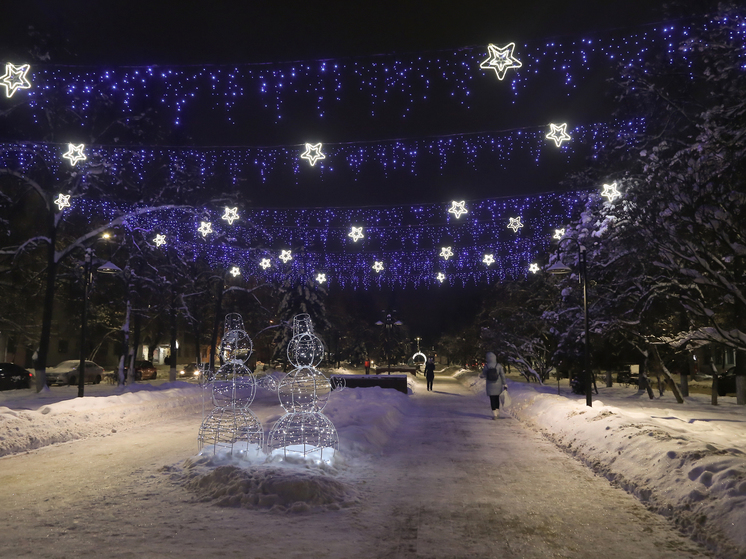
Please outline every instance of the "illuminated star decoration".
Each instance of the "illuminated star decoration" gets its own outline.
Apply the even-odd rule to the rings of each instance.
[[[238,220],[238,214],[237,207],[231,208],[225,206],[225,211],[222,219],[226,221],[231,225],[233,224],[233,221]]]
[[[364,234],[362,232],[363,226],[357,227],[352,226],[350,233],[348,233],[348,236],[352,238],[354,242],[357,242],[359,239],[364,238]]]
[[[0,83],[5,89],[6,97],[11,98],[18,89],[27,89],[31,88],[31,84],[26,77],[30,67],[28,64],[22,65],[17,67],[11,63],[7,63],[5,74],[0,79]]]
[[[87,158],[83,152],[84,144],[75,145],[70,143],[68,146],[68,151],[62,155],[63,157],[69,160],[72,166],[76,165],[78,161],[86,160]]]
[[[457,220],[463,214],[468,213],[468,210],[465,209],[465,201],[455,202],[457,201],[452,201],[452,205],[448,212],[453,214]]]
[[[212,230],[211,223],[202,221],[200,226],[197,230],[203,235],[201,236],[206,237],[208,234],[213,232]]]
[[[488,266],[495,262],[493,254],[485,254],[482,262]]]
[[[58,207],[59,211],[61,211],[66,207],[70,207],[71,205],[69,201],[70,197],[70,195],[65,195],[60,193],[57,198],[54,202]]]
[[[234,278],[240,275],[241,274],[240,269],[239,267],[235,266],[233,266],[230,271],[230,273]]]
[[[536,273],[538,272],[540,268],[539,268],[538,264],[534,263],[531,263],[529,267],[529,271],[535,274]]]
[[[260,266],[264,269],[266,270],[267,268],[271,267],[271,263],[269,258],[263,258],[260,262]]]
[[[554,141],[557,147],[560,147],[563,141],[568,141],[572,139],[566,132],[567,123],[564,123],[560,125],[550,124],[551,130],[545,137]]]
[[[518,68],[522,67],[522,63],[513,57],[513,51],[515,47],[515,43],[510,43],[504,47],[498,47],[493,44],[488,44],[489,58],[484,61],[480,64],[480,68],[485,69],[493,69],[496,73],[499,80],[503,80],[509,68]]]
[[[379,273],[384,269],[383,262],[379,261],[375,261],[374,265],[371,267],[378,273]]]
[[[159,247],[166,243],[166,239],[165,235],[161,234],[157,234],[153,241],[157,247]]]
[[[326,281],[326,277],[324,273],[318,273],[316,277],[316,281],[319,283],[323,283]]]
[[[523,227],[523,224],[521,222],[521,218],[520,216],[515,218],[511,217],[509,225],[506,227],[513,229],[514,233],[518,231],[518,229]]]
[[[442,247],[441,250],[440,256],[447,260],[451,257],[453,256],[452,248],[450,246],[448,247]]]
[[[286,263],[293,258],[290,250],[282,250],[282,251],[279,257],[284,263]]]
[[[436,277],[437,280],[442,283],[445,279],[446,275],[441,272],[439,272]]]
[[[553,238],[557,240],[561,240],[564,236],[565,234],[565,230],[566,229],[563,228],[559,229],[555,229],[555,234],[554,232]]]
[[[602,197],[606,197],[611,202],[618,197],[621,197],[621,193],[617,189],[617,183],[613,182],[612,184],[603,184],[604,189],[601,195]]]
[[[311,166],[315,166],[315,163],[319,160],[325,159],[325,155],[321,151],[322,143],[313,144],[305,143],[306,151],[300,157],[307,160],[310,162]]]

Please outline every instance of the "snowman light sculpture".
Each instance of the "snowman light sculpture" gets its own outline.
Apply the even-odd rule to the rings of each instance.
[[[241,314],[230,313],[225,316],[224,336],[221,343],[220,354],[223,364],[214,375],[208,377],[204,386],[211,394],[213,409],[211,413],[205,417],[200,428],[198,440],[201,453],[209,452],[215,454],[224,453],[250,459],[258,459],[263,455],[264,431],[260,421],[249,408],[255,397],[257,385],[256,379],[246,364],[253,351],[253,343],[245,331]]]
[[[328,401],[332,388],[330,381],[316,367],[323,357],[324,351],[323,343],[314,333],[310,316],[304,313],[293,317],[293,336],[288,345],[287,355],[290,362],[295,368],[281,379],[277,389],[280,403],[287,413],[276,422],[267,437],[267,453],[271,459],[312,461],[318,463],[331,463],[338,448],[338,434],[333,424],[322,412]]]

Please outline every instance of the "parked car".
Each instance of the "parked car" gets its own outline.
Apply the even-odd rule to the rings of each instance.
[[[730,393],[736,393],[736,384],[735,367],[732,367],[725,372],[725,373],[718,377],[717,390],[719,396],[724,396]]]
[[[139,360],[135,362],[135,380],[151,380],[157,378],[157,370],[154,366],[152,362],[144,360]],[[125,368],[125,378],[128,374],[128,368]]]
[[[0,363],[0,390],[16,389],[25,388],[30,388],[32,378],[33,374],[24,368],[14,363]]]
[[[78,384],[78,379],[80,360],[69,360],[62,362],[54,367],[46,369],[47,383],[49,385],[57,384],[64,385],[74,385]],[[85,361],[84,381],[97,384],[100,383],[104,375],[104,369],[92,361]]]
[[[183,380],[199,380],[201,372],[199,365],[195,363],[191,363],[179,369],[178,375],[178,379]]]

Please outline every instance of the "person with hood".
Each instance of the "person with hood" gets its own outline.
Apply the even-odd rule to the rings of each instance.
[[[431,355],[430,357],[428,357],[424,372],[427,384],[427,391],[433,391],[434,369],[434,359]]]
[[[495,420],[499,417],[500,395],[507,387],[505,375],[502,365],[498,363],[495,353],[491,352],[487,352],[485,365],[480,377],[486,379],[486,392],[489,397],[492,411],[492,419]]]

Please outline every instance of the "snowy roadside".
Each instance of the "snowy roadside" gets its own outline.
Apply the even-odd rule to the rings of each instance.
[[[557,386],[543,386],[515,381],[508,383],[512,401],[510,413],[527,425],[539,431],[556,444],[582,461],[599,474],[636,496],[650,509],[672,519],[686,534],[716,550],[722,557],[746,557],[746,408],[735,404],[734,398],[720,398],[718,407],[711,405],[709,396],[695,394],[685,400],[685,404],[677,404],[669,392],[653,400],[633,388],[600,386],[591,408],[587,407],[584,396],[572,395],[567,387],[557,396]],[[484,390],[484,381],[465,370],[455,376],[477,393]]]

